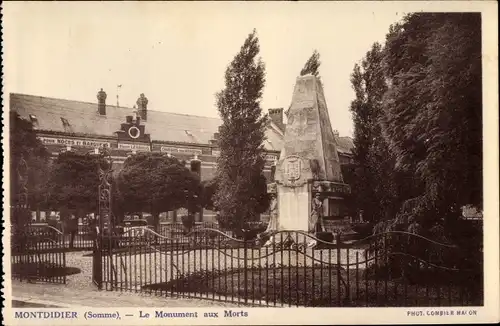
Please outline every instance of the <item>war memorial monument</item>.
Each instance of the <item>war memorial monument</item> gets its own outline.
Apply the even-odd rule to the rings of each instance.
[[[288,122],[285,132],[283,148],[276,166],[275,179],[273,183],[268,184],[268,191],[273,198],[270,221],[267,232],[286,230],[302,231],[311,233],[319,236],[325,231],[322,221],[322,217],[342,205],[343,195],[351,190],[343,181],[334,135],[331,125],[322,85],[320,79],[312,75],[297,77],[290,108],[288,112]]]

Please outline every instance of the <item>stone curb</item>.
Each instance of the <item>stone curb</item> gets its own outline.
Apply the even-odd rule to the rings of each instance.
[[[11,296],[11,301],[17,301],[25,303],[30,303],[44,305],[57,306],[57,308],[89,308],[91,307],[80,305],[70,305],[59,302],[52,301],[46,300],[41,300],[32,298],[22,297],[17,297],[13,296],[12,298]],[[19,309],[21,308],[16,308]]]

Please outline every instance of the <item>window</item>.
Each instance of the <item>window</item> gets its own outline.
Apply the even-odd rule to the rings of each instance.
[[[37,115],[34,115],[30,114],[29,116],[31,123],[32,121],[33,128],[37,128],[38,126],[38,120],[36,116]]]
[[[60,119],[61,119],[63,126],[64,130],[67,132],[73,132],[72,129],[71,125],[70,124],[66,118],[61,117]]]
[[[185,130],[185,133],[191,138],[192,142],[196,143],[197,141],[193,134],[191,132],[187,130]]]
[[[60,117],[62,118],[60,118],[64,127],[70,127],[70,125],[67,119]]]

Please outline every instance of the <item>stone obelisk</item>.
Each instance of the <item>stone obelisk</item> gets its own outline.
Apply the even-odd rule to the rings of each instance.
[[[334,134],[332,129],[322,86],[320,80],[312,75],[297,77],[290,109],[287,116],[288,120],[284,137],[284,144],[276,167],[275,182],[268,185],[268,192],[275,197],[277,209],[273,212],[279,222],[274,223],[276,230],[297,230],[315,233],[321,230],[322,226],[317,227],[323,215],[324,207],[341,204],[343,194],[349,192],[349,186],[343,182]]]

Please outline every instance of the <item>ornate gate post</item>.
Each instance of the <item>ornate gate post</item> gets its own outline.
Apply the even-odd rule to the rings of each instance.
[[[98,193],[98,215],[95,227],[95,231],[96,235],[94,244],[93,267],[93,281],[99,289],[102,289],[103,277],[103,268],[105,268],[103,261],[104,257],[103,253],[105,249],[104,246],[107,246],[110,251],[112,247],[112,235],[114,227],[114,220],[112,212],[112,159],[109,152],[105,147],[99,151],[95,150],[99,180]],[[106,226],[105,223],[105,219],[107,219],[107,236],[104,235]],[[107,271],[109,276],[112,277],[112,273],[108,267]]]
[[[110,154],[107,149],[103,149],[100,153],[100,157],[98,159],[98,169],[99,179],[100,183],[98,188],[99,202],[98,213],[99,211],[99,226],[103,231],[105,226],[104,221],[106,218],[108,222],[108,229],[111,230],[114,225],[114,220],[111,208],[112,208],[112,192],[111,194],[112,186],[112,159]]]

